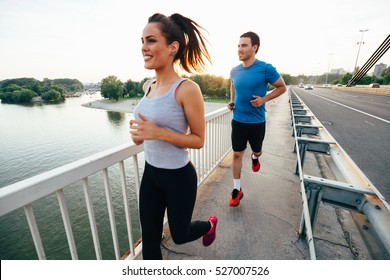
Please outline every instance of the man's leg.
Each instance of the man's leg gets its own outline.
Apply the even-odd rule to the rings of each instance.
[[[253,129],[250,130],[251,132],[249,139],[249,141],[252,151],[251,157],[252,163],[252,169],[255,173],[259,171],[261,166],[260,163],[259,157],[261,156],[262,152],[262,146],[265,135],[266,122],[263,123],[257,124],[253,124]]]
[[[256,156],[254,157],[259,158],[261,156],[262,152],[263,151],[257,152],[252,151],[253,156]]]
[[[239,205],[240,201],[243,197],[243,193],[241,185],[241,180],[242,160],[243,156],[245,152],[246,151],[241,151],[243,152],[233,152],[233,161],[232,166],[233,180],[234,188],[231,194],[231,197],[229,201],[229,205],[233,207],[235,207]]]
[[[243,196],[241,185],[241,178],[242,162],[243,156],[245,152],[247,141],[245,129],[245,125],[236,121],[232,120],[232,136],[231,134],[233,152],[232,169],[233,181],[234,187],[229,201],[229,205],[234,207],[239,205],[239,203]]]
[[[239,179],[241,178],[242,162],[243,156],[245,152],[246,151],[241,151],[243,152],[233,152],[232,172],[233,178],[234,179]]]

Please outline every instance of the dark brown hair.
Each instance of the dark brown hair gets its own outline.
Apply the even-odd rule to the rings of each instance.
[[[251,40],[252,46],[257,45],[258,47],[255,53],[257,53],[259,49],[260,45],[260,37],[255,33],[250,31],[248,32],[247,32],[241,35],[240,38],[250,38]]]
[[[174,61],[180,60],[180,67],[188,73],[203,72],[206,67],[205,58],[211,63],[211,58],[208,52],[206,45],[207,40],[199,29],[204,29],[192,20],[177,13],[173,14],[168,17],[159,13],[157,13],[149,18],[148,23],[159,23],[161,27],[161,32],[166,39],[168,44],[170,44],[176,40],[179,44],[179,48],[177,53],[175,54]]]

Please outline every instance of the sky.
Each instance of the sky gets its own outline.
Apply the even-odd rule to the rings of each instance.
[[[240,63],[237,56],[237,45],[241,34],[248,31],[256,32],[260,36],[261,44],[257,58],[272,64],[281,73],[293,75],[321,75],[331,69],[342,68],[346,71],[352,72],[358,56],[357,65],[361,67],[370,57],[390,33],[390,0],[339,0],[315,1],[309,0],[263,1],[259,0],[227,1],[198,0],[194,1],[172,0],[137,0],[0,0],[0,80],[25,77],[34,78],[38,80],[64,78],[77,79],[84,83],[95,83],[110,75],[114,75],[124,82],[128,80],[138,81],[154,75],[153,71],[144,69],[143,59],[141,53],[141,40],[142,32],[150,16],[158,12],[168,16],[174,13],[179,13],[192,19],[207,30],[206,36],[210,44],[209,49],[213,63],[208,69],[207,74],[229,77],[230,69]],[[383,63],[390,67],[390,53],[389,51],[376,63]],[[362,39],[363,43],[358,57],[359,43]]]

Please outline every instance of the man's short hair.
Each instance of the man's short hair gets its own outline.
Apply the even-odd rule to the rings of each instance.
[[[240,36],[240,38],[244,37],[246,38],[250,38],[251,40],[252,46],[257,45],[258,47],[255,53],[257,53],[259,49],[260,45],[260,38],[256,33],[249,31],[250,32],[246,32]]]

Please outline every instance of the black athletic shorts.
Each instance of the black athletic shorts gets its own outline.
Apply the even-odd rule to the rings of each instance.
[[[234,120],[233,119],[231,123],[232,127],[231,138],[233,151],[240,152],[245,150],[247,146],[247,141],[250,144],[252,151],[257,153],[262,151],[262,145],[264,138],[265,134],[266,122],[253,124],[251,123],[242,123]]]

